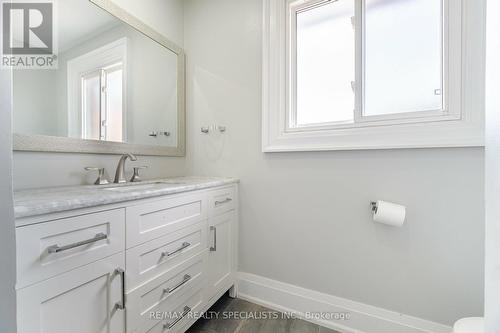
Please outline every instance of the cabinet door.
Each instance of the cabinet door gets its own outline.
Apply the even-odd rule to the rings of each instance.
[[[119,269],[125,269],[124,253],[120,253],[36,284],[17,291],[18,312],[17,316],[18,326],[18,333],[121,333],[125,332],[124,318],[124,311],[116,306],[122,304],[123,287],[122,282],[123,277]]]
[[[233,210],[229,212],[209,219],[209,232],[210,238],[209,242],[208,271],[209,284],[208,289],[209,294],[208,297],[212,297],[223,289],[228,288],[233,284],[233,261],[235,253],[233,246],[234,238],[233,234],[235,213]]]

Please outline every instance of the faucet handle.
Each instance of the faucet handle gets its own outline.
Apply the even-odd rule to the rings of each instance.
[[[97,185],[104,185],[109,184],[109,181],[106,179],[105,174],[105,168],[91,167],[85,167],[84,169],[87,171],[98,171],[99,174],[97,179],[94,184]]]
[[[140,166],[138,167],[133,167],[134,172],[132,177],[130,181],[133,182],[138,182],[142,181],[142,180],[139,175],[139,170],[143,169],[147,169],[149,167],[147,166]]]

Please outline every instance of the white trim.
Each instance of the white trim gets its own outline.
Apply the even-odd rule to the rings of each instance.
[[[443,56],[448,59],[444,68],[444,84],[443,91],[448,113],[438,115],[434,112],[419,113],[420,117],[409,118],[405,115],[391,115],[392,119],[373,118],[369,121],[335,124],[334,128],[329,125],[321,127],[303,127],[287,131],[288,98],[287,75],[289,63],[287,55],[288,34],[287,29],[289,22],[288,4],[291,0],[263,0],[263,39],[262,152],[305,151],[412,148],[484,146],[484,111],[482,99],[484,92],[484,85],[482,81],[484,53],[484,1],[462,0],[443,0],[445,16],[443,36],[445,46]],[[360,108],[363,103],[358,91],[362,89],[357,83],[358,94],[355,107]],[[361,33],[358,31],[356,44],[359,49]],[[358,71],[355,76],[358,81],[362,74]],[[359,15],[361,10],[359,4],[355,14]],[[357,28],[362,23],[356,22]],[[363,59],[357,59],[358,64]]]
[[[240,272],[238,276],[238,298],[246,300],[274,310],[294,313],[299,317],[320,325],[326,327],[346,333],[450,333],[452,328],[448,326],[376,307],[307,289],[247,273]],[[314,313],[322,312],[327,313],[350,313],[350,320],[320,319],[312,320],[304,316],[307,312]]]

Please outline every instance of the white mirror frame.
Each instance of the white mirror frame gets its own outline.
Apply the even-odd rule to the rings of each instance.
[[[185,73],[185,54],[183,49],[176,44],[109,0],[88,0],[92,3],[96,5],[156,42],[173,52],[177,55],[177,97],[178,103],[177,107],[178,129],[177,147],[167,147],[148,145],[143,145],[115,142],[111,142],[73,138],[38,135],[32,135],[13,133],[13,151],[20,151],[55,152],[105,154],[123,154],[130,153],[138,155],[155,156],[185,156],[186,150],[186,142]]]

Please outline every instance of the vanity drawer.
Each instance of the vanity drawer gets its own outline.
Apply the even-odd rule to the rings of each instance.
[[[67,218],[43,223],[16,228],[17,266],[17,288],[21,288],[109,256],[125,250],[125,213],[123,209],[113,210]]]
[[[171,198],[146,203],[126,208],[126,212],[127,222],[126,226],[127,230],[127,248],[131,248],[149,241],[163,236],[183,228],[193,225],[206,218],[206,201],[204,196],[200,194],[190,194],[190,195]]]
[[[232,186],[209,192],[208,193],[208,197],[210,213],[210,216],[215,216],[221,214],[234,209],[235,205],[235,188],[236,187]]]
[[[151,329],[149,325],[133,333],[169,333],[184,332],[201,316],[201,312],[203,308],[202,290],[198,290],[195,294],[183,302],[181,302],[178,306],[167,312],[167,314],[171,314],[171,318],[166,318],[160,321]]]
[[[150,314],[160,312],[162,313],[171,311],[176,312],[178,308],[183,309],[185,305],[195,310],[197,304],[202,302],[203,296],[204,277],[206,252],[194,257],[180,265],[170,272],[135,290],[127,295],[127,332],[148,332],[160,319],[164,319],[161,325],[163,329],[163,323],[168,322],[170,318],[152,318]],[[182,326],[179,322],[174,328]]]
[[[206,250],[207,246],[206,233],[207,228],[206,221],[204,221],[162,237],[130,249],[126,251],[127,273],[127,290],[130,291],[159,276],[171,270],[172,268],[195,255]]]

